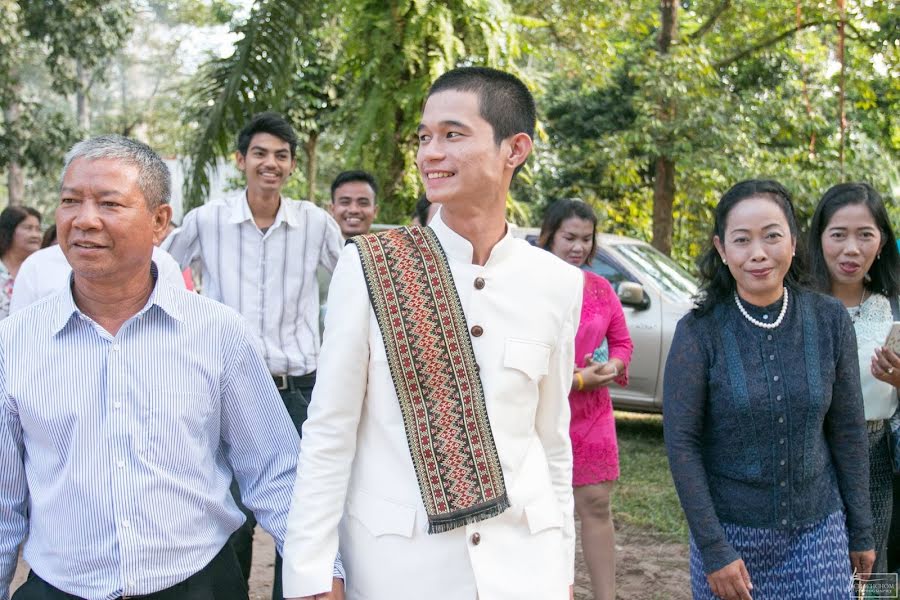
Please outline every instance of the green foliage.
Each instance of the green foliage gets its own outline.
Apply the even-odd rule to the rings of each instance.
[[[124,0],[109,1],[89,0],[0,0],[0,104],[4,117],[0,125],[0,169],[14,163],[30,173],[48,174],[60,166],[63,153],[82,133],[77,127],[63,95],[83,90],[84,84],[77,76],[78,70],[94,72],[94,79],[102,79],[104,72],[101,68],[120,47],[130,30],[131,4]]]
[[[22,9],[22,23],[29,39],[42,45],[46,52],[46,63],[53,77],[54,87],[61,93],[75,92],[80,85],[76,75],[76,62],[80,63],[85,70],[91,70],[103,64],[120,48],[130,32],[133,13],[131,1],[123,0],[31,0],[20,2]]]
[[[535,32],[535,44],[550,44],[540,69],[550,74],[539,98],[550,139],[535,181],[544,199],[577,196],[597,207],[605,230],[650,239],[654,156],[670,156],[676,164],[673,255],[686,264],[699,254],[708,237],[713,207],[723,191],[742,178],[763,177],[778,178],[795,193],[801,219],[808,219],[824,189],[841,180],[838,92],[839,75],[834,60],[838,15],[816,2],[802,2],[799,28],[793,3],[693,2],[679,13],[679,34],[668,55],[657,52],[658,2],[647,0],[622,6],[604,3],[603,17],[587,15],[587,2],[569,0],[528,8],[553,26]],[[890,3],[852,3],[848,17],[846,100],[849,133],[845,141],[844,178],[869,180],[894,205],[899,191],[897,171],[898,141],[898,43],[895,11],[884,8]]]

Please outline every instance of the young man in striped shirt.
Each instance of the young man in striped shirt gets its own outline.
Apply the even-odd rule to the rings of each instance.
[[[266,112],[255,116],[238,134],[235,161],[246,178],[246,187],[223,198],[216,198],[186,214],[181,226],[168,237],[162,246],[185,268],[196,260],[200,263],[204,294],[233,308],[245,317],[251,331],[261,343],[264,358],[298,433],[305,419],[315,379],[319,349],[319,286],[316,273],[318,267],[333,271],[343,244],[340,228],[331,216],[311,202],[293,200],[282,196],[281,192],[296,164],[295,155],[297,139],[291,125],[277,113]],[[248,513],[248,520],[233,538],[245,575],[249,576],[254,522]],[[276,560],[276,583],[272,598],[280,598],[280,555]]]

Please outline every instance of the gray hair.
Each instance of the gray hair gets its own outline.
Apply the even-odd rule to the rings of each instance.
[[[103,135],[76,143],[66,155],[60,181],[63,181],[72,162],[81,158],[88,160],[109,159],[116,160],[136,167],[138,171],[138,185],[150,210],[154,209],[161,205],[169,202],[171,190],[171,176],[168,168],[158,154],[146,144],[118,135]]]

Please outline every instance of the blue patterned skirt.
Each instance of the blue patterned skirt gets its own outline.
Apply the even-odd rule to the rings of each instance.
[[[745,562],[753,587],[751,593],[754,600],[849,600],[853,598],[847,534],[842,510],[810,525],[789,530],[756,528],[722,523],[728,541]],[[693,599],[698,600],[717,600],[708,585],[699,551],[691,537],[690,544],[690,559]]]

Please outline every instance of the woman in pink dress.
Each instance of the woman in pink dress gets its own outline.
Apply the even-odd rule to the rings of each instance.
[[[615,596],[615,554],[614,529],[610,508],[610,494],[619,475],[618,452],[613,411],[608,387],[613,381],[623,386],[627,384],[627,368],[633,349],[620,301],[608,280],[584,270],[584,292],[580,324],[575,340],[576,361],[570,398],[571,416],[570,432],[574,457],[573,480],[575,507],[582,525],[581,534],[583,552],[590,576],[595,600],[613,600]],[[580,201],[560,200],[550,206],[545,216],[538,244],[567,262],[580,268],[591,262],[595,253],[597,218],[590,206]]]

